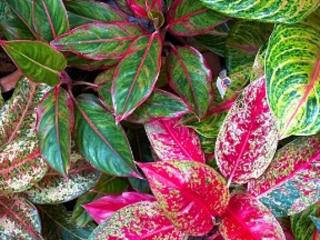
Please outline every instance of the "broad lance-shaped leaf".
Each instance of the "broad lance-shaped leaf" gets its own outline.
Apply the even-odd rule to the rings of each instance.
[[[320,39],[320,28],[319,24],[320,16],[313,16],[301,23],[293,25],[277,25],[274,30],[270,38],[265,59],[265,72],[266,76],[268,97],[271,108],[278,121],[279,128],[282,138],[292,135],[312,135],[316,133],[320,130],[320,111],[319,104],[320,87],[319,83],[320,79],[320,60],[319,53],[320,49],[319,45]]]
[[[42,233],[43,237],[47,240],[86,240],[94,230],[96,226],[95,224],[91,223],[84,227],[78,227],[71,217],[71,212],[66,210],[66,208],[62,205],[51,205],[47,206],[43,205],[44,206],[36,206],[38,207],[42,222]]]
[[[172,161],[163,161],[152,163],[140,163],[139,166],[145,174],[150,185],[151,189],[166,217],[180,230],[194,236],[201,236],[209,232],[213,227],[214,217],[220,215],[224,212],[229,200],[229,192],[224,179],[213,169],[207,165],[192,161],[170,160]]]
[[[220,233],[221,233],[224,239],[233,240],[238,240],[242,239],[249,240],[265,239],[280,240],[284,240],[286,239],[283,231],[280,225],[272,214],[264,205],[254,198],[252,196],[241,193],[232,196],[230,200],[229,205],[225,212],[221,218],[221,222],[219,226]]]
[[[95,60],[101,60],[109,58],[121,58],[124,54],[132,41],[142,34],[140,27],[136,24],[128,22],[102,23],[98,21],[94,23],[90,23],[77,27],[66,33],[58,37],[50,43],[51,45],[60,51],[68,51],[87,58]]]
[[[96,20],[104,22],[121,21],[125,21],[126,19],[125,15],[120,11],[112,7],[108,4],[101,2],[96,1],[78,0],[72,0],[67,2],[66,0],[65,5],[69,13],[70,24],[71,24],[73,29],[77,24],[75,23],[80,22],[83,24],[96,21]]]
[[[36,207],[28,201],[23,198],[18,197],[8,198],[0,195],[0,236],[1,240],[23,239],[24,240],[42,240],[41,231],[41,223],[39,214]]]
[[[21,192],[28,189],[42,178],[47,171],[47,165],[40,155],[38,140],[35,130],[35,106],[37,106],[40,100],[50,89],[47,85],[39,85],[37,86],[25,78],[22,78],[18,83],[12,98],[0,109],[0,184],[0,191],[5,192]]]
[[[155,202],[144,201],[130,205],[121,209],[117,212],[108,220],[98,226],[91,235],[88,240],[102,240],[125,239],[153,240],[162,239],[169,239],[186,240],[188,236],[174,227],[167,218],[163,216],[159,205]]]
[[[68,67],[71,67],[80,69],[86,71],[93,71],[98,70],[107,69],[114,66],[117,62],[117,60],[115,59],[108,59],[97,61],[89,59],[83,58],[74,54],[70,54],[70,55],[67,54],[66,58],[68,63]]]
[[[127,3],[130,8],[134,14],[138,17],[147,18],[151,16],[153,12],[154,13],[161,13],[163,9],[164,0],[127,0]]]
[[[35,82],[46,83],[50,85],[54,85],[58,83],[60,79],[61,72],[65,69],[66,65],[66,60],[62,54],[52,48],[47,44],[42,42],[36,41],[32,41],[22,40],[20,41],[0,41],[0,44],[5,51],[13,61],[16,65],[18,69],[22,71],[26,77]]]
[[[119,194],[127,190],[128,186],[126,179],[113,176],[105,175],[103,174],[99,179],[99,180],[95,187],[86,193],[80,196],[77,200],[72,213],[72,218],[78,226],[84,226],[88,224],[92,220],[83,207],[84,204],[91,202],[107,194]]]
[[[248,185],[248,191],[255,196],[268,207],[270,208],[275,216],[285,216],[294,214],[300,212],[314,203],[320,200],[320,182],[319,178],[320,174],[320,166],[319,162],[320,156],[320,135],[315,135],[317,136],[299,138],[282,147],[276,154],[267,171],[258,179],[250,181]]]
[[[71,150],[71,131],[73,127],[73,104],[71,99],[67,92],[62,88],[56,87],[46,95],[38,108],[38,132],[41,154],[47,161],[52,168],[62,174],[67,174],[69,167],[70,156]]]
[[[60,35],[65,32],[69,29],[69,23],[66,9],[62,0],[32,0],[32,19],[33,27],[36,32],[39,36],[40,40],[49,41]]]
[[[215,155],[221,173],[227,178],[229,178],[229,183],[233,182],[242,184],[247,182],[253,178],[258,178],[266,169],[270,163],[277,147],[278,135],[276,125],[268,105],[266,94],[264,78],[260,78],[247,87],[232,106],[227,115],[221,128],[216,142]]]
[[[129,144],[124,132],[121,126],[117,125],[111,113],[107,112],[99,103],[98,98],[93,95],[85,94],[81,94],[76,101],[75,132],[75,137],[76,143],[81,153],[87,161],[88,161],[96,168],[111,175],[122,176],[137,176],[137,171]]]
[[[297,23],[317,9],[320,4],[318,0],[308,0],[304,1],[298,0],[281,1],[273,0],[267,1],[245,0],[241,0],[237,1],[227,2],[223,0],[200,0],[206,6],[214,10],[222,13],[236,18],[240,18],[252,20],[256,20],[269,22],[288,23]]]
[[[174,118],[170,119],[162,119],[154,120],[150,122],[145,124],[145,129],[150,142],[153,149],[160,159],[165,161],[170,160],[187,160],[200,162],[205,163],[205,158],[201,148],[200,142],[198,137],[196,133],[191,129],[182,125],[183,124],[179,123],[180,118]]]
[[[48,172],[41,181],[35,184],[32,188],[25,192],[26,195],[31,202],[38,204],[55,204],[67,202],[72,200],[80,196],[95,186],[99,178],[100,173],[95,169],[78,154],[76,152],[72,152],[70,160],[71,166],[67,176],[63,176],[51,169]]]
[[[169,83],[172,88],[191,106],[191,108],[196,115],[201,118],[206,114],[209,105],[210,99],[210,93],[212,92],[211,85],[212,78],[210,69],[206,65],[205,59],[203,58],[202,54],[195,49],[191,47],[180,47],[176,48],[173,48],[168,58],[168,63]]]
[[[176,35],[181,36],[189,36],[202,35],[206,33],[212,32],[217,26],[229,20],[224,16],[203,6],[200,1],[180,0],[175,0],[172,5],[169,13],[168,28],[170,32]]]
[[[291,222],[291,228],[295,238],[295,240],[318,240],[320,235],[320,230],[318,233],[316,227],[313,222],[312,219],[319,215],[320,211],[320,205],[315,204],[309,208],[298,214],[294,215],[290,218]]]
[[[162,42],[161,36],[158,32],[154,32],[152,35],[144,36],[138,38],[131,44],[125,56],[116,67],[113,78],[112,89],[111,88],[113,106],[116,117],[116,122],[119,122],[127,117],[150,96],[152,92],[159,75],[161,64]]]
[[[155,198],[151,195],[143,193],[133,192],[124,192],[124,193],[117,195],[107,195],[96,200],[88,203],[84,205],[83,206],[92,218],[99,224],[100,224],[111,217],[115,212],[122,208],[135,203],[145,201],[155,201]]]

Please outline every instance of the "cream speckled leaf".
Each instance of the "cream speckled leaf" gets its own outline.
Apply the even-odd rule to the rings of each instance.
[[[38,212],[35,206],[28,201],[22,198],[15,197],[11,198],[0,196],[0,240],[14,240],[18,239],[29,240],[39,240],[43,239],[41,235],[41,226],[40,217]]]
[[[36,123],[34,110],[41,98],[51,89],[46,85],[39,85],[37,87],[24,78],[19,83],[12,98],[4,105],[0,111],[0,130],[2,138],[1,137],[0,154],[0,190],[7,192],[19,192],[24,191],[31,187],[34,183],[38,182],[45,174],[47,170],[47,165],[40,155],[38,140],[35,129],[35,123]]]
[[[320,94],[320,44],[320,16],[313,15],[309,18],[300,24],[290,25],[277,25],[274,30],[270,38],[265,59],[265,70],[267,85],[267,93],[270,106],[275,116],[278,120],[278,127],[280,131],[281,139],[293,135],[312,135],[316,133],[320,130],[320,102],[319,98]]]
[[[319,0],[289,0],[285,1],[277,0],[263,0],[259,1],[255,0],[239,0],[235,1],[215,0],[199,0],[204,3],[207,7],[222,13],[233,17],[240,18],[270,22],[289,23],[296,23],[300,21],[305,17],[312,13],[320,4]]]
[[[67,177],[65,177],[52,170],[47,173],[45,177],[32,188],[25,192],[31,201],[37,204],[56,204],[70,201],[78,197],[94,187],[98,180],[100,173],[89,165],[80,155],[76,153],[72,153],[71,158],[72,165],[69,171]]]

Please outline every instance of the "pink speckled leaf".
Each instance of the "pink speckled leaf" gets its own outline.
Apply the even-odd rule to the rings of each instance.
[[[266,93],[265,80],[260,78],[249,85],[238,98],[230,110],[220,130],[216,144],[216,148],[215,154],[220,171],[224,176],[229,178],[229,182],[233,182],[241,184],[248,182],[251,178],[257,178],[262,175],[270,163],[277,147],[278,133],[274,119],[267,102]]]
[[[151,195],[143,193],[133,192],[124,192],[124,193],[116,195],[107,195],[96,200],[92,202],[88,203],[83,206],[91,217],[99,224],[100,224],[112,216],[113,213],[126,206],[135,203],[143,201],[155,201],[155,198]]]
[[[259,240],[263,239],[274,240],[284,240],[286,239],[282,229],[280,225],[270,211],[261,203],[250,195],[242,194],[237,194],[232,196],[230,200],[229,205],[225,213],[222,217],[222,220],[219,229],[224,239],[233,240]]]
[[[184,240],[188,238],[184,233],[178,230],[171,224],[169,220],[162,215],[158,204],[154,202],[145,201],[143,202],[136,203],[121,209],[117,212],[108,220],[98,226],[89,238],[89,240],[118,240],[122,239],[139,240],[164,240],[168,239],[177,240]]]
[[[292,215],[306,209],[314,203],[320,200],[320,134],[310,137],[301,137],[291,142],[283,147],[276,153],[275,157],[266,172],[258,179],[249,181],[248,190],[251,194],[255,196],[269,208],[270,208],[275,216],[283,216]]]
[[[195,131],[182,125],[179,122],[180,118],[176,118],[166,119],[165,118],[154,120],[144,125],[148,137],[151,143],[153,149],[161,160],[190,160],[205,163],[205,158],[201,148],[200,141]]]
[[[212,228],[214,224],[214,217],[222,214],[227,206],[229,199],[229,193],[224,180],[214,169],[202,163],[191,161],[186,161],[172,160],[170,161],[163,161],[151,163],[138,164],[146,176],[153,193],[168,219],[180,230],[194,236],[200,236],[209,232]]]

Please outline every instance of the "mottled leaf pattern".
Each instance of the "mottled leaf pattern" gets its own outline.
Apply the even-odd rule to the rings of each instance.
[[[36,183],[34,187],[25,192],[29,200],[37,204],[56,204],[70,201],[78,197],[93,187],[94,187],[98,180],[100,173],[96,170],[91,167],[80,155],[76,153],[72,153],[70,161],[71,161],[71,167],[67,176],[62,176],[58,173],[52,170],[50,170],[40,182]]]
[[[182,0],[175,0],[173,4],[169,13],[169,17],[168,24],[169,31],[176,35],[183,36],[187,36],[202,35],[205,33],[211,32],[219,25],[227,21],[227,17],[223,16],[222,15],[203,6],[200,1]]]
[[[200,236],[209,232],[213,226],[213,221],[214,217],[222,214],[227,206],[229,198],[229,193],[224,180],[214,169],[204,164],[191,161],[184,161],[174,160],[170,161],[164,161],[153,163],[138,164],[145,174],[149,182],[152,191],[168,219],[179,229],[193,236]]]
[[[219,168],[223,175],[233,182],[238,183],[245,183],[254,178],[258,178],[265,171],[272,159],[277,147],[278,135],[275,122],[267,102],[264,78],[260,78],[254,82],[245,89],[233,105],[223,123],[218,136],[215,149],[215,155]]]
[[[200,142],[198,137],[194,131],[184,126],[179,123],[180,118],[173,118],[171,119],[162,119],[154,120],[150,122],[145,124],[145,129],[148,137],[153,149],[160,159],[165,161],[168,160],[189,160],[205,163],[205,158],[201,148]]]
[[[68,51],[87,58],[95,60],[101,60],[109,58],[119,58],[123,56],[129,45],[132,41],[142,34],[141,30],[138,25],[128,22],[106,23],[94,22],[96,23],[90,23],[77,27],[66,33],[58,37],[50,43],[51,45],[60,51]]]
[[[319,22],[320,16],[313,16],[302,23],[288,26],[278,25],[275,28],[270,38],[265,59],[265,72],[266,76],[268,97],[270,106],[278,121],[279,128],[282,138],[292,135],[311,135],[317,133],[320,129],[320,114],[319,103],[320,87],[319,83],[320,77],[320,60],[319,55],[320,29]]]
[[[65,69],[66,65],[66,61],[63,55],[59,52],[54,50],[47,44],[42,42],[32,41],[10,41],[6,42],[2,41],[0,43],[3,48],[17,66],[24,74],[27,77],[31,80],[35,82],[46,83],[50,85],[54,85],[58,83],[60,79],[61,72]]]
[[[222,217],[221,223],[219,227],[220,232],[224,239],[233,240],[238,240],[242,239],[249,240],[263,239],[282,240],[286,239],[282,229],[280,225],[270,211],[261,203],[250,195],[242,194],[237,194],[232,196],[230,200],[229,205]]]
[[[320,164],[319,166],[320,153],[319,149],[320,143],[320,135],[315,135],[317,136],[299,138],[282,147],[276,154],[267,171],[258,179],[250,181],[248,185],[248,191],[261,200],[264,204],[270,208],[275,216],[285,216],[294,214],[299,212],[316,202],[320,200],[320,182],[319,178],[320,172]]]
[[[100,105],[98,100],[94,95],[84,94],[78,97],[76,105],[75,130],[75,137],[76,143],[82,154],[94,167],[108,174],[120,176],[135,176],[137,171],[133,162],[133,158],[128,141],[121,127],[115,123],[113,116]]]
[[[316,10],[320,3],[316,0],[309,0],[303,1],[297,0],[281,1],[273,0],[267,1],[245,0],[241,0],[237,1],[227,2],[223,0],[199,0],[202,2],[208,7],[212,9],[233,17],[240,18],[270,22],[289,23],[296,23],[300,21],[311,13]]]
[[[43,100],[38,108],[38,122],[39,120],[38,132],[41,154],[46,159],[50,166],[60,173],[63,174],[67,173],[69,168],[70,155],[71,151],[71,131],[73,127],[73,106],[72,101],[67,92],[63,89],[59,87],[55,87]]]
[[[117,60],[115,59],[108,59],[97,61],[80,57],[81,56],[73,55],[72,54],[66,56],[68,62],[68,66],[76,68],[87,71],[92,71],[102,69],[107,69],[111,67],[117,63]]]
[[[1,240],[11,240],[15,239],[32,240],[42,240],[41,231],[41,226],[40,217],[36,207],[26,200],[22,198],[18,197],[8,198],[0,195],[0,236]]]
[[[176,48],[173,48],[169,56],[168,61],[169,83],[172,88],[190,105],[192,110],[201,118],[206,114],[209,105],[210,99],[210,93],[212,92],[211,85],[212,78],[210,69],[206,65],[205,60],[200,52],[195,49],[191,47],[180,47]]]
[[[68,19],[67,12],[64,5],[62,0],[32,0],[32,19],[33,27],[40,39],[45,41],[49,41],[65,32],[69,29],[69,23]]]
[[[162,42],[161,38],[158,32],[154,32],[152,35],[140,37],[131,44],[126,55],[117,66],[114,74],[111,92],[112,92],[112,100],[117,122],[119,122],[127,117],[150,96],[160,73],[161,62]]]
[[[169,239],[187,240],[187,236],[175,228],[168,219],[163,216],[157,202],[141,202],[129,206],[118,211],[107,221],[101,224],[97,227],[89,238],[89,240],[102,240],[125,239],[142,239],[146,240]]]

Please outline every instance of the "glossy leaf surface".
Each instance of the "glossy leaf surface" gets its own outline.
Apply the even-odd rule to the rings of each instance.
[[[89,238],[89,240],[102,240],[125,239],[138,239],[145,240],[168,239],[179,239],[183,240],[188,239],[186,235],[175,228],[168,219],[163,216],[157,202],[140,202],[121,209],[117,212],[108,220],[98,226]]]
[[[280,225],[270,211],[261,203],[249,195],[241,194],[237,194],[232,196],[230,200],[229,205],[225,213],[222,217],[221,223],[219,227],[220,232],[224,239],[233,240],[243,239],[248,240],[265,239],[280,240],[284,240],[286,239],[282,229]]]
[[[202,35],[206,33],[211,32],[219,25],[227,21],[227,17],[223,16],[222,15],[203,6],[200,1],[180,0],[175,0],[170,10],[168,23],[169,31],[174,34],[180,36],[187,36]]]
[[[32,25],[40,39],[45,41],[49,41],[60,35],[65,32],[69,29],[69,23],[66,9],[62,0],[32,0]]]
[[[41,231],[41,226],[40,217],[36,208],[36,207],[26,200],[22,198],[15,197],[13,198],[8,198],[0,195],[0,238],[3,240],[21,239],[28,240],[42,240]]]
[[[143,193],[133,192],[124,192],[124,193],[117,195],[107,195],[89,203],[88,203],[83,206],[92,218],[99,224],[100,224],[111,217],[115,212],[122,208],[135,203],[145,201],[155,201],[155,198],[151,195]]]
[[[49,45],[42,42],[34,41],[24,41],[15,41],[1,42],[1,45],[6,52],[10,57],[19,69],[23,72],[26,77],[35,82],[46,83],[50,85],[54,85],[58,83],[60,79],[61,72],[65,69],[66,65],[66,61],[63,55],[57,51],[51,48]]]
[[[213,226],[214,217],[222,214],[227,206],[229,199],[229,193],[224,180],[214,169],[204,164],[191,161],[187,161],[171,160],[152,163],[138,164],[145,174],[149,183],[153,193],[168,219],[180,230],[194,236],[200,236],[209,232]]]
[[[76,105],[75,130],[75,137],[76,143],[80,151],[85,158],[87,160],[98,169],[111,175],[124,176],[135,175],[136,168],[133,162],[133,158],[128,141],[121,127],[115,123],[115,121],[111,113],[107,112],[99,103],[98,99],[94,95],[84,94],[79,96]]]
[[[171,119],[162,119],[154,120],[150,122],[145,124],[145,129],[150,142],[153,149],[160,159],[164,161],[171,160],[187,160],[205,163],[205,159],[204,155],[202,151],[199,139],[197,135],[193,130],[186,127],[179,123],[180,118],[173,118]]]
[[[98,22],[90,23],[77,27],[66,33],[60,36],[51,42],[51,45],[60,51],[68,51],[87,58],[95,60],[101,60],[109,58],[119,58],[123,56],[129,45],[132,41],[142,34],[141,30],[138,25],[127,22],[106,23]]]
[[[309,137],[299,138],[282,147],[276,154],[268,169],[261,177],[256,180],[250,181],[248,185],[248,191],[262,201],[266,206],[270,208],[275,216],[285,216],[297,213],[305,209],[314,203],[320,200],[320,180],[319,182],[320,167],[319,163],[320,155],[319,147],[320,143],[320,138],[318,134],[317,136]]]
[[[290,23],[295,23],[300,22],[303,18],[307,16],[315,10],[316,10],[320,3],[316,0],[309,0],[305,1],[295,0],[291,0],[286,2],[276,1],[278,0],[264,1],[257,2],[254,0],[243,0],[231,2],[227,2],[227,3],[223,0],[199,0],[204,3],[207,7],[220,12],[227,15],[237,18],[242,18],[252,20],[256,20],[269,22]]]
[[[67,92],[62,88],[56,87],[43,99],[38,109],[38,122],[39,120],[38,132],[41,154],[47,161],[51,167],[60,173],[65,174],[68,172],[70,159],[71,147],[71,131],[73,127],[73,104],[71,99]]]
[[[71,163],[71,167],[67,176],[63,176],[53,170],[49,170],[45,177],[32,188],[25,192],[29,200],[37,204],[56,204],[70,201],[78,197],[94,187],[98,180],[100,173],[96,170],[88,163],[77,153],[72,153],[70,161]]]
[[[119,63],[116,68],[114,73],[111,94],[112,92],[112,100],[117,122],[119,122],[127,117],[140,105],[149,97],[152,92],[160,72],[161,63],[162,41],[159,33],[155,32],[152,35],[140,37],[131,44],[126,55]]]
[[[320,81],[320,60],[319,55],[320,29],[319,22],[320,16],[313,16],[302,23],[288,26],[277,25],[274,30],[270,38],[265,60],[265,71],[267,84],[268,96],[271,108],[278,121],[279,128],[282,138],[292,135],[311,135],[317,133],[320,129],[320,112],[318,99],[320,92],[319,79]]]
[[[169,83],[172,89],[174,89],[190,106],[194,113],[196,113],[201,119],[206,113],[210,102],[211,84],[212,78],[210,69],[206,65],[206,63],[201,53],[195,49],[191,47],[180,47],[172,49],[168,59],[168,63]]]
[[[215,155],[219,168],[223,175],[233,182],[238,183],[245,183],[254,178],[258,178],[266,169],[270,163],[277,147],[278,135],[275,122],[268,105],[266,94],[264,78],[257,80],[247,87],[232,106],[228,113],[220,130],[217,140],[215,150]]]

